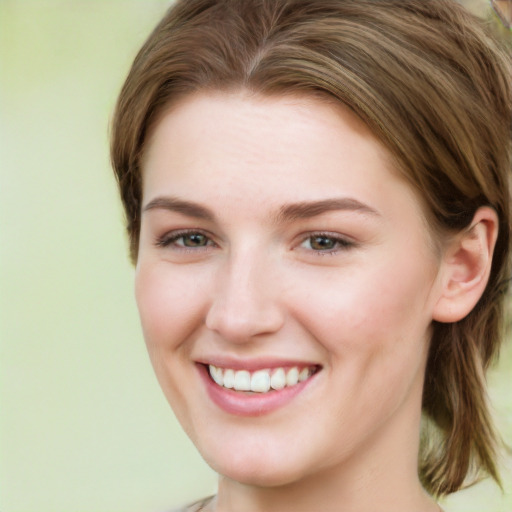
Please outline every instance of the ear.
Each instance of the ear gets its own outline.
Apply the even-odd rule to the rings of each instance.
[[[468,315],[475,306],[485,290],[489,278],[492,262],[492,258],[498,232],[498,220],[496,212],[491,207],[481,207],[477,211],[469,228],[458,234],[449,242],[444,252],[439,275],[441,288],[439,299],[434,308],[433,319],[440,322],[450,323],[458,321]]]

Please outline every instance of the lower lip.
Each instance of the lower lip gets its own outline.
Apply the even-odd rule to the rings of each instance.
[[[316,374],[301,382],[293,386],[287,387],[280,390],[276,390],[265,393],[254,393],[240,392],[225,388],[218,385],[213,381],[209,375],[208,368],[204,365],[198,364],[199,373],[206,386],[207,391],[209,396],[214,403],[224,411],[230,414],[240,416],[261,416],[272,412],[288,404],[308,386],[315,377]]]

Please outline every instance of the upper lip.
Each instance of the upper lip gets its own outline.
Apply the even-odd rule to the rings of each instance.
[[[305,367],[322,366],[317,363],[311,361],[297,360],[285,358],[262,357],[247,359],[241,359],[228,356],[216,356],[212,356],[196,359],[196,363],[201,364],[236,370],[240,370],[255,371],[263,369],[270,369],[282,367],[298,367],[303,368]]]

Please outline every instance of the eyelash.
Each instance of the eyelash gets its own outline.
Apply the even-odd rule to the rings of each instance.
[[[356,245],[354,242],[348,239],[337,234],[326,232],[315,232],[310,234],[302,240],[300,247],[303,247],[304,243],[310,242],[310,246],[313,239],[318,239],[322,238],[333,242],[335,247],[331,248],[320,249],[316,250],[311,247],[306,249],[315,253],[320,256],[329,255],[334,255],[340,252],[348,250]]]
[[[178,250],[187,251],[208,250],[212,245],[216,245],[208,234],[199,230],[181,230],[168,233],[156,239],[155,244],[157,247],[166,248],[172,246]],[[325,232],[313,232],[302,238],[299,247],[317,254],[321,256],[328,255],[334,255],[342,251],[345,251],[355,246],[355,243],[347,239],[336,234]],[[180,240],[195,235],[205,237],[206,241],[206,245],[192,246],[180,245],[176,243]],[[311,242],[316,238],[332,241],[335,247],[315,250],[311,246]],[[309,241],[310,248],[302,247]]]
[[[216,244],[211,239],[211,237],[206,233],[199,230],[181,230],[179,231],[174,231],[157,238],[154,244],[158,247],[165,248],[172,246],[174,246],[177,250],[190,251],[204,250]],[[206,245],[202,246],[195,246],[188,247],[184,245],[178,245],[177,241],[184,238],[193,236],[194,235],[199,235],[205,237],[206,241]]]

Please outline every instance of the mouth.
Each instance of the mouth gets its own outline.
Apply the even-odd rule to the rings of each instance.
[[[287,388],[291,388],[308,380],[322,368],[318,365],[281,367],[261,369],[255,371],[243,370],[238,370],[216,366],[208,363],[207,368],[208,374],[213,382],[219,387],[248,394],[270,394]]]
[[[314,400],[311,390],[318,389],[314,382],[320,382],[317,378],[323,367],[318,364],[294,361],[262,360],[224,360],[214,359],[209,361],[195,361],[199,375],[205,386],[208,396],[212,403],[229,415],[251,417],[263,416],[288,407],[295,402],[295,397],[302,396],[310,400]]]

